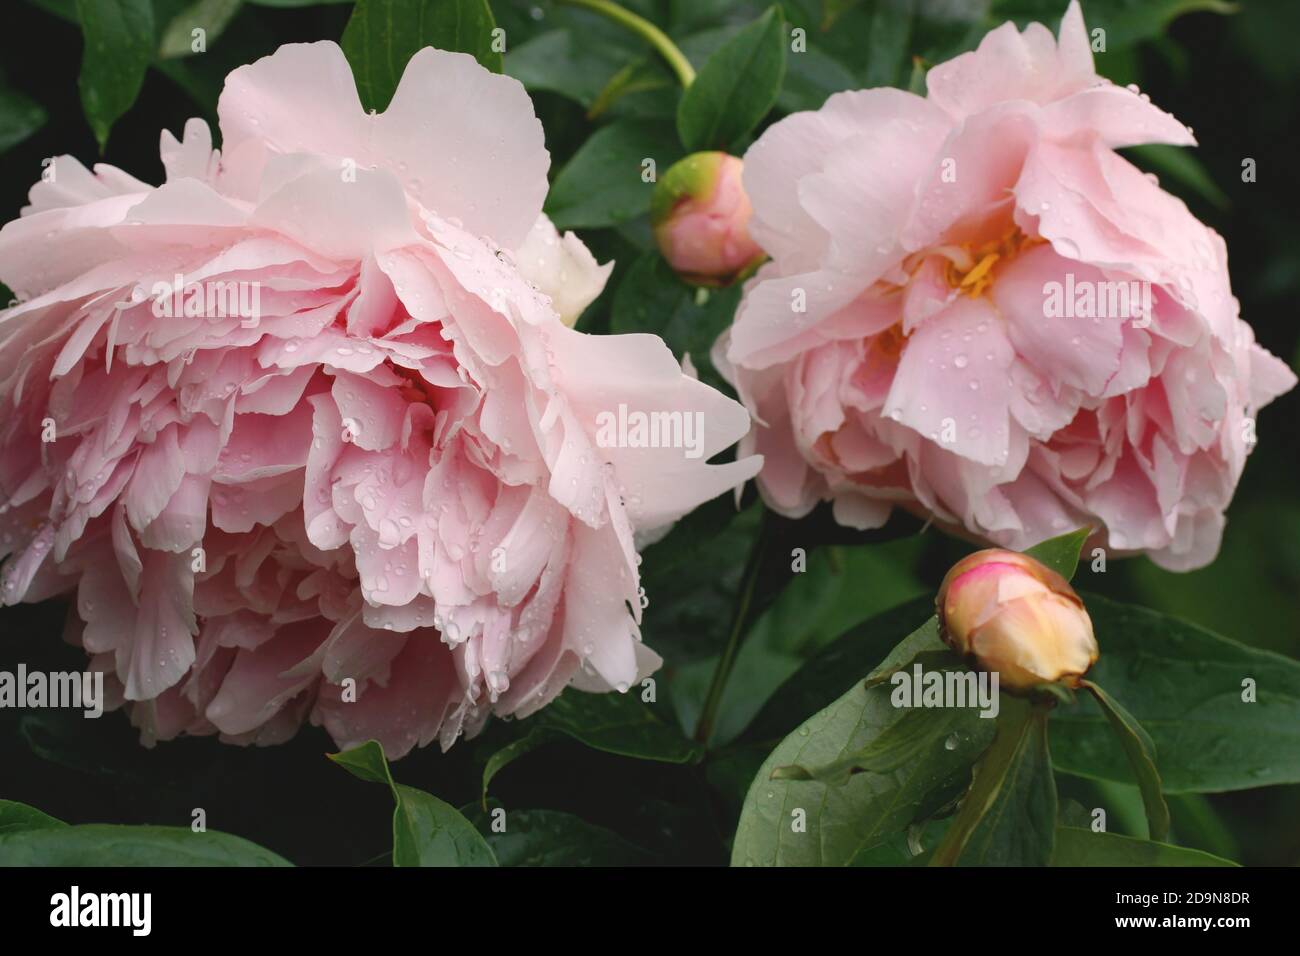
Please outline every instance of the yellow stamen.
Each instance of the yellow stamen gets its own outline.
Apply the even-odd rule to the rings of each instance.
[[[984,256],[962,279],[960,284],[963,288],[969,286],[977,282],[987,274],[999,258],[999,253],[993,252]]]

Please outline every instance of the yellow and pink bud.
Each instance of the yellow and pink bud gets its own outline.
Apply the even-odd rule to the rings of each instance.
[[[944,578],[936,602],[942,638],[954,650],[984,669],[998,672],[1001,687],[1013,691],[1026,691],[1043,684],[1063,683],[1074,687],[1097,659],[1098,649],[1089,615],[1081,599],[1062,576],[1027,555],[999,549],[978,551],[955,564]]]

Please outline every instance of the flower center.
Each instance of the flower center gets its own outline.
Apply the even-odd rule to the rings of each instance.
[[[1041,237],[1027,235],[1017,227],[998,239],[979,244],[971,243],[941,247],[936,251],[948,260],[944,267],[946,280],[951,287],[974,298],[981,296],[994,283],[998,264],[1004,265],[1025,248],[1045,242]]]
[[[437,397],[435,388],[422,378],[417,371],[390,363],[391,369],[400,377],[405,380],[405,384],[399,386],[399,392],[404,399],[411,403],[423,403],[437,411]]]

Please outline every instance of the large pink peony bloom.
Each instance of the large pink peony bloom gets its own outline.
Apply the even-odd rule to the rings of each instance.
[[[291,45],[230,75],[219,104],[223,149],[216,153],[204,123],[187,123],[183,142],[162,134],[167,183],[155,189],[114,168],[57,158],[52,180],[36,184],[23,216],[0,231],[0,276],[24,301],[0,315],[0,535],[6,603],[76,591],[75,637],[116,682],[146,740],[215,732],[237,742],[271,743],[289,738],[307,717],[344,745],[377,736],[394,756],[439,737],[444,748],[494,714],[528,715],[573,683],[590,690],[625,690],[659,662],[639,641],[640,592],[634,534],[657,529],[757,472],[757,459],[716,466],[705,462],[747,430],[745,409],[689,377],[655,336],[584,336],[565,325],[601,290],[607,273],[572,234],[561,238],[541,213],[549,158],[529,100],[517,81],[488,72],[468,56],[425,49],[412,58],[387,112],[363,111],[346,60],[335,44]],[[693,448],[599,447],[598,419],[624,405],[635,411],[697,413],[704,427]]]
[[[1009,22],[986,36],[978,48],[930,70],[926,99],[890,88],[836,94],[818,111],[793,115],[770,128],[746,154],[744,180],[755,210],[750,232],[772,257],[751,284],[717,358],[760,423],[741,447],[767,456],[759,487],[772,508],[796,517],[829,498],[841,524],[878,527],[895,502],[1014,549],[1075,526],[1101,526],[1101,540],[1117,550],[1144,550],[1165,567],[1184,569],[1208,563],[1216,553],[1228,505],[1254,436],[1253,412],[1296,383],[1290,369],[1256,345],[1230,291],[1223,240],[1114,150],[1139,143],[1193,144],[1192,132],[1138,94],[1096,76],[1080,7],[1070,4],[1057,41],[1041,24],[1019,32]]]

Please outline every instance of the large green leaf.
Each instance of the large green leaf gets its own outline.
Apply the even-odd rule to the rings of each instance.
[[[0,800],[0,836],[22,830],[51,828],[67,826],[64,822],[52,817],[33,807],[14,801]]]
[[[705,62],[695,81],[684,93],[678,107],[677,130],[688,153],[704,149],[733,147],[761,121],[775,103],[784,77],[788,35],[778,7],[772,7],[762,16],[740,31]]]
[[[394,782],[380,743],[373,740],[345,752],[329,755],[331,760],[361,779],[390,786],[394,799],[392,862],[394,866],[496,866],[496,858],[476,828],[454,807],[423,791]]]
[[[574,815],[556,810],[509,810],[503,818],[504,832],[495,832],[491,826],[491,816],[478,809],[473,816],[502,867],[583,866],[609,867],[646,865],[654,862],[652,855],[607,829],[587,822]]]
[[[0,83],[0,153],[24,140],[43,126],[47,120],[47,114],[43,107],[24,94]]]
[[[1051,865],[1063,867],[1231,867],[1237,864],[1202,851],[1069,826],[1063,826],[1057,829]]]
[[[900,718],[870,740],[862,747],[827,765],[807,767],[798,764],[775,768],[772,779],[815,780],[835,785],[846,783],[853,774],[864,772],[884,774],[898,770],[913,759],[923,759],[927,753],[943,743],[963,725],[965,715],[957,708],[930,710],[920,708],[907,708]]]
[[[20,830],[0,835],[0,866],[291,866],[282,857],[240,837],[218,832],[196,832],[184,827],[130,826],[92,824],[72,826],[45,826]]]
[[[546,201],[545,211],[559,229],[607,227],[633,219],[648,213],[655,179],[682,155],[669,125],[622,119],[597,130],[578,150],[556,177]],[[654,161],[655,177],[648,176],[646,160]]]
[[[853,775],[845,785],[833,786],[817,781],[771,779],[775,768],[791,765],[816,766],[830,764],[866,746],[908,712],[891,704],[889,685],[877,684],[869,689],[859,680],[841,698],[812,716],[778,745],[756,774],[745,799],[733,847],[732,865],[846,865],[869,849],[897,835],[951,801],[965,787],[972,762],[988,746],[995,721],[980,718],[976,709],[966,710],[952,735],[903,767],[888,773],[863,772]],[[932,619],[899,644],[877,669],[879,673],[909,662],[922,652],[944,649]]]
[[[1245,646],[1177,619],[1093,595],[1084,596],[1102,654],[1089,676],[1129,709],[1154,741],[1157,767],[1165,792],[1214,792],[1300,782],[1300,663],[1280,655]],[[1081,699],[1078,706],[1058,709],[1052,720],[1054,761],[1058,768],[1076,775],[1127,782],[1134,781],[1126,759],[1105,718],[1091,700]],[[1254,681],[1258,701],[1244,702],[1243,681]]]
[[[516,78],[531,92],[546,91],[560,94],[589,108],[593,105],[612,78],[621,68],[626,51],[598,42],[589,42],[573,29],[561,28],[547,31],[509,49],[504,58],[504,69],[507,74]]]
[[[656,707],[667,711],[667,704],[643,703],[639,686],[624,693],[593,694],[571,689],[567,690],[530,721],[536,728],[567,735],[594,749],[625,756],[670,763],[687,763],[699,757],[698,747],[681,733],[680,729],[656,713]]]
[[[778,96],[776,105],[784,112],[792,112],[820,109],[829,96],[837,92],[859,88],[861,83],[851,70],[834,58],[811,45],[804,51],[790,56],[785,80]]]
[[[408,61],[416,52],[426,46],[473,55],[482,65],[495,72],[502,72],[502,54],[492,48],[495,25],[487,0],[357,0],[340,42],[355,75],[358,92],[365,107],[382,111],[387,108]]]
[[[163,30],[159,45],[159,55],[164,58],[182,58],[195,54],[193,30],[203,29],[205,47],[213,43],[239,11],[242,0],[196,0],[173,17]]]
[[[688,763],[701,757],[699,748],[685,737],[678,726],[661,718],[655,711],[658,706],[666,712],[668,705],[642,702],[640,686],[625,693],[592,694],[570,689],[537,714],[515,725],[519,735],[492,752],[486,761],[482,772],[481,805],[487,807],[488,789],[493,778],[507,766],[535,750],[565,736],[596,750],[634,758],[669,763]]]
[[[864,82],[865,87],[894,86],[901,81],[907,57],[912,26],[914,0],[878,0],[873,9],[868,44],[869,54]]]
[[[102,151],[106,145],[112,126],[132,105],[139,94],[147,67],[153,55],[155,40],[153,10],[150,0],[76,0],[76,9],[84,37],[84,48],[78,84],[84,112]]]

